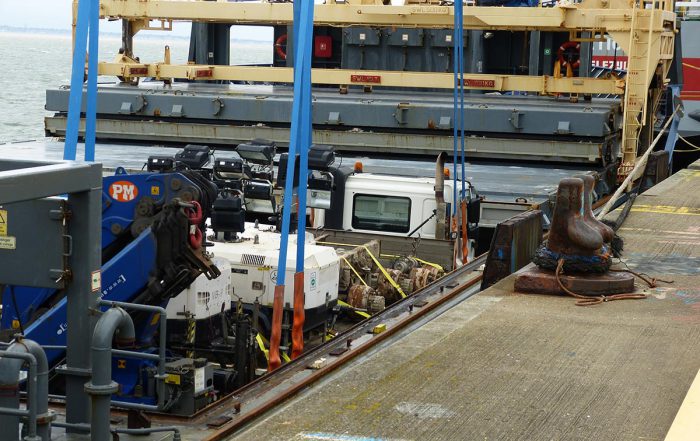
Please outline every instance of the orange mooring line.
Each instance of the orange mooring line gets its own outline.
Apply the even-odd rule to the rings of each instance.
[[[462,199],[461,204],[461,210],[462,220],[461,218],[462,234],[461,240],[462,248],[462,263],[464,264],[468,263],[468,239],[467,216],[467,204],[465,199]]]
[[[293,315],[292,338],[292,351],[291,358],[294,359],[302,354],[304,345],[303,336],[303,330],[305,318],[305,307],[304,284],[304,272],[296,272],[294,275],[294,296]]]
[[[273,310],[272,325],[270,341],[270,346],[268,366],[268,372],[275,370],[281,366],[280,349],[283,307],[285,285],[276,285],[274,291]]]
[[[459,251],[459,237],[455,237],[455,243],[453,249],[453,258],[452,265],[453,269],[457,268],[457,258]],[[451,233],[458,233],[458,227],[457,216],[453,214],[451,221],[451,227],[450,229]]]

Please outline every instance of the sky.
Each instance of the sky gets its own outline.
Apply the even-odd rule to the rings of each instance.
[[[55,29],[69,31],[71,27],[72,17],[72,0],[0,0],[0,27],[5,26],[24,28],[32,28]],[[260,40],[267,40],[272,38],[272,30],[267,28],[244,26],[237,26],[232,28],[232,38]],[[100,23],[100,32],[121,33],[121,25],[119,21],[109,22],[103,19]],[[174,23],[173,28],[173,33],[182,36],[189,35],[189,23]]]

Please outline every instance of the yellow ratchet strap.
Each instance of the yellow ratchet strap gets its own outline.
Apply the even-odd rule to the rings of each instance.
[[[347,264],[352,271],[359,279],[362,283],[363,285],[368,286],[367,284],[359,274],[348,260],[343,256],[341,256],[342,258]]]
[[[266,359],[269,360],[269,352],[266,348],[262,337],[260,333],[258,333],[256,337],[256,340],[258,344]]]
[[[401,288],[389,275],[386,270],[372,253],[366,245],[360,245],[339,243],[329,242],[316,242],[316,244],[337,246],[352,247],[356,248],[361,247],[365,249],[384,276],[394,288],[398,291],[402,298],[406,298],[406,295]]]
[[[264,346],[267,341],[259,332],[256,337],[256,340],[258,344],[266,359],[269,361],[269,350]],[[285,362],[290,362],[291,360],[289,356],[283,351],[281,351],[281,356]]]
[[[363,317],[367,318],[371,317],[371,315],[365,312],[357,310],[352,306],[347,303],[340,300],[337,300],[338,304],[352,309],[355,313]]]

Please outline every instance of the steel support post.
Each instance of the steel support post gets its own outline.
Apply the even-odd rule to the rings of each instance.
[[[468,66],[465,66],[467,72],[474,74],[482,74],[484,70],[483,58],[484,53],[483,49],[484,45],[483,36],[484,38],[484,32],[480,30],[472,30],[467,32],[468,37],[467,48],[467,54]],[[483,94],[483,90],[470,90],[469,94]]]
[[[580,49],[580,67],[578,75],[580,77],[591,77],[592,55],[592,43],[587,41],[582,41]],[[581,33],[581,37],[584,39],[591,39],[591,32],[586,31]]]
[[[84,388],[91,376],[90,341],[95,325],[95,317],[93,313],[97,305],[98,294],[101,289],[100,282],[101,252],[101,178],[98,168],[94,168],[93,189],[69,195],[69,206],[73,214],[70,223],[70,233],[73,238],[73,252],[70,258],[70,267],[72,271],[72,280],[67,291],[68,306],[67,313],[67,366],[64,370],[66,377],[66,423],[90,423],[90,400]],[[77,430],[68,428],[69,433]]]
[[[529,58],[528,75],[533,76],[538,76],[539,74],[540,57],[541,49],[540,45],[541,33],[540,31],[530,31],[529,40],[530,40],[529,53]]]

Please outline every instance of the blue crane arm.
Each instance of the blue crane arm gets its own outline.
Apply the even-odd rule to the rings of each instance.
[[[99,294],[101,299],[114,301],[129,302],[146,286],[149,280],[149,273],[154,269],[156,261],[156,241],[149,228],[102,267],[102,290]],[[63,297],[57,303],[28,326],[25,330],[25,336],[43,345],[66,345],[67,315],[67,298]],[[64,350],[48,350],[47,355],[50,365],[54,365],[63,358]]]
[[[219,271],[202,252],[201,246],[193,246],[190,237],[191,223],[183,207],[197,201],[207,213],[217,189],[209,187],[207,182],[191,174],[174,173],[143,173],[131,175],[120,173],[103,179],[102,242],[103,257],[101,299],[107,300],[162,305],[189,285],[199,274],[204,273],[209,277],[216,277]],[[25,336],[43,345],[66,345],[66,297],[62,291],[53,289],[10,286],[5,288],[2,299],[3,312],[0,327],[8,338],[23,328]],[[149,344],[156,329],[152,319],[141,320],[138,341]],[[52,365],[61,360],[64,350],[51,350],[46,352]],[[200,226],[207,217],[203,214]]]

